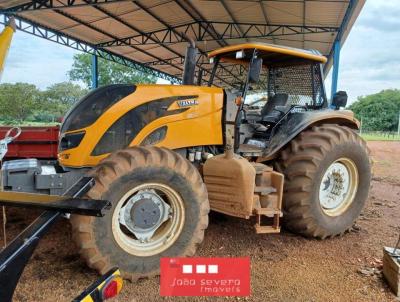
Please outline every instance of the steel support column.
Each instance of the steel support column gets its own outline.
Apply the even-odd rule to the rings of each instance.
[[[334,42],[333,66],[332,75],[331,98],[332,101],[334,95],[337,91],[338,81],[339,68],[340,62],[340,55],[341,47],[339,39]]]
[[[98,56],[95,54],[93,54],[92,57],[92,87],[90,88],[94,89],[98,88],[98,81],[99,77],[98,72]]]

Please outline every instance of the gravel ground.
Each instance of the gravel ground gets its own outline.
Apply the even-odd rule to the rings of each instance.
[[[397,301],[386,285],[381,274],[382,246],[393,246],[400,231],[399,223],[400,207],[399,203],[400,189],[400,178],[398,174],[400,167],[400,142],[369,142],[375,163],[374,168],[374,178],[368,204],[353,229],[342,237],[322,241],[303,238],[285,231],[277,235],[258,235],[253,232],[253,222],[213,214],[203,243],[197,252],[199,256],[250,256],[252,265],[252,296],[247,298],[217,298],[208,300],[219,301],[234,300],[257,301]],[[24,271],[14,297],[16,301],[69,301],[98,277],[95,272],[87,268],[80,259],[71,240],[71,230],[67,221],[61,221],[40,244],[31,261]],[[159,278],[154,278],[134,283],[126,283],[122,293],[116,301],[207,301],[206,298],[185,298],[163,299],[159,297]],[[8,237],[11,238],[31,222],[38,213],[26,210],[8,209]]]

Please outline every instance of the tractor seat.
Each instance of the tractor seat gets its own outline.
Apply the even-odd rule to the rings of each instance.
[[[254,110],[250,110],[246,111],[246,120],[251,124],[258,124],[262,123],[275,124],[279,121],[281,117],[289,111],[291,107],[289,100],[288,94],[282,93],[277,93],[268,100],[262,109]]]
[[[290,110],[291,106],[289,101],[288,94],[282,93],[277,93],[265,104],[261,111],[261,122],[273,123],[277,123],[283,115],[287,113]]]

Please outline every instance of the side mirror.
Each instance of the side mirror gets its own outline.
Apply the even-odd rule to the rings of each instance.
[[[347,103],[348,97],[347,93],[344,91],[339,91],[334,94],[331,105],[335,110],[337,110],[341,107],[346,107]]]
[[[262,64],[263,62],[262,58],[255,58],[250,65],[249,74],[249,83],[258,83],[260,76],[262,68]]]

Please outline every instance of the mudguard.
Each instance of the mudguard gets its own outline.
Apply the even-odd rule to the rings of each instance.
[[[343,125],[347,126],[353,129],[359,129],[360,123],[354,116],[354,112],[347,110],[338,110],[324,109],[326,110],[298,112],[291,113],[283,123],[278,128],[272,138],[269,145],[265,150],[262,157],[258,159],[259,162],[273,159],[278,155],[280,150],[296,137],[299,133],[312,126],[325,123]]]

